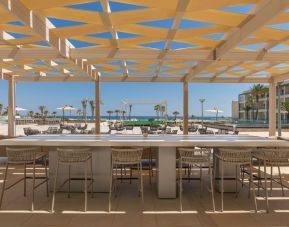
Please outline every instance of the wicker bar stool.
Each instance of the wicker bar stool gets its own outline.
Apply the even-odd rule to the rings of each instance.
[[[133,166],[137,165],[138,173],[139,177],[139,190],[141,195],[142,209],[144,203],[143,188],[142,167],[142,163],[141,161],[143,149],[141,148],[112,148],[111,159],[111,175],[110,182],[109,199],[108,210],[110,213],[111,209],[111,200],[112,190],[115,190],[114,175],[114,167],[117,169],[118,166],[122,166],[124,165],[129,166]]]
[[[266,203],[266,208],[267,214],[269,211],[269,204],[267,182],[268,178],[267,176],[266,169],[269,165],[271,171],[270,172],[270,196],[272,196],[272,188],[273,180],[277,183],[279,183],[281,187],[282,192],[282,196],[284,196],[285,195],[284,190],[284,186],[282,182],[282,176],[280,168],[280,166],[289,166],[289,149],[284,149],[286,148],[279,149],[261,148],[256,150],[253,154],[253,158],[256,158],[258,162],[258,195],[259,197],[259,193],[261,181],[261,162],[263,162],[264,172],[264,184]],[[278,169],[278,181],[276,181],[273,177],[273,167],[277,167]]]
[[[24,196],[26,196],[26,179],[32,179],[32,185],[33,183],[32,192],[32,204],[31,209],[34,210],[34,199],[35,189],[46,182],[46,189],[47,197],[49,196],[48,185],[49,177],[48,179],[47,162],[47,157],[48,153],[43,151],[40,147],[7,147],[6,150],[7,156],[8,158],[4,175],[4,179],[1,194],[0,203],[0,207],[1,207],[5,191],[8,190],[23,180],[24,182]],[[8,173],[8,169],[10,165],[24,165],[24,176],[9,186],[7,188],[6,185],[7,177]],[[45,171],[45,177],[36,176],[35,166],[37,160],[42,160],[44,165]],[[32,177],[27,176],[27,165],[33,164],[33,173]],[[34,181],[38,179],[45,179],[38,184]]]
[[[238,166],[240,169],[240,166],[245,165],[249,165],[250,170],[249,179],[249,190],[248,195],[250,195],[251,187],[252,185],[253,187],[253,196],[255,208],[255,212],[257,212],[257,204],[255,192],[255,185],[253,181],[253,176],[252,155],[252,150],[250,149],[243,149],[225,148],[221,148],[217,150],[219,151],[214,152],[215,159],[214,160],[214,181],[216,178],[215,179],[216,169],[216,162],[217,158],[220,162],[221,174],[221,210],[223,213],[224,207],[223,197],[224,191],[224,163],[228,163],[235,164],[236,166],[236,174],[235,178],[236,186],[236,197],[238,194],[238,181],[241,181],[240,180],[237,175],[238,173]]]
[[[211,155],[211,149],[199,148],[201,149],[191,148],[178,148],[179,156],[179,193],[180,207],[180,211],[182,211],[182,193],[183,189],[182,184],[182,172],[183,164],[189,165],[190,170],[192,166],[198,166],[200,169],[200,173],[201,195],[202,197],[203,185],[202,169],[205,165],[209,167],[210,187],[211,194],[212,198],[212,204],[214,213],[215,212],[214,191],[213,183],[212,170],[210,159]]]
[[[87,180],[90,180],[91,193],[91,197],[93,197],[93,180],[92,159],[92,153],[90,152],[90,148],[78,148],[72,147],[74,148],[57,148],[58,158],[55,174],[53,192],[52,205],[51,212],[54,212],[55,197],[57,184],[58,170],[60,165],[67,165],[68,167],[68,179],[63,182],[59,188],[63,187],[68,181],[68,197],[70,197],[70,186],[71,180],[84,180],[84,192],[85,196],[84,209],[85,213],[87,210],[87,190],[88,186],[87,184]],[[84,179],[82,178],[71,178],[71,165],[73,165],[74,164],[84,164]],[[87,170],[89,164],[90,166],[90,179],[87,178]]]

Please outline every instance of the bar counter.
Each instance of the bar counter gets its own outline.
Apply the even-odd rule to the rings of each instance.
[[[140,135],[81,135],[60,134],[62,135],[38,135],[0,140],[0,146],[35,146],[48,147],[49,151],[49,172],[50,180],[53,180],[55,167],[57,158],[56,147],[65,146],[86,146],[92,148],[93,156],[93,163],[94,185],[95,191],[100,192],[107,192],[109,187],[111,146],[128,146],[151,147],[158,147],[157,162],[157,188],[159,198],[176,198],[176,147],[191,147],[195,146],[216,148],[221,147],[248,147],[252,148],[263,147],[289,147],[289,142],[284,140],[278,140],[255,136],[243,135],[150,135],[147,137]],[[72,171],[72,175],[76,177],[83,177],[83,170],[80,166]],[[60,181],[65,180],[68,176],[66,167],[60,170]],[[71,187],[77,190],[81,190],[82,184],[77,183]],[[230,167],[228,166],[225,171],[229,175],[234,175],[234,171],[230,174]],[[227,183],[227,190],[230,191],[229,181]]]

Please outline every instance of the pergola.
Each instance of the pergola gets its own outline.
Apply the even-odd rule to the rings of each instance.
[[[269,83],[270,106],[269,121],[269,136],[275,136],[276,126],[276,83],[289,79],[289,50],[289,11],[289,0],[111,0],[45,0],[0,0],[1,30],[2,37],[0,50],[2,79],[9,80],[9,120],[8,135],[15,136],[15,82],[95,82],[96,118],[96,133],[100,133],[100,82],[172,82],[183,83],[184,134],[188,134],[188,83]]]

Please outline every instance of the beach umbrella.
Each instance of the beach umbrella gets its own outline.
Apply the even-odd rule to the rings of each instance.
[[[15,111],[25,111],[28,110],[20,107],[18,107],[16,106]]]
[[[218,113],[222,113],[223,111],[215,107],[212,109],[206,110],[207,112],[216,113],[216,122],[218,118]]]
[[[15,110],[17,116],[18,114],[18,112],[20,111],[24,111],[28,110],[17,106],[16,106]]]
[[[68,105],[65,105],[65,106],[57,108],[58,110],[62,110],[63,118],[63,124],[64,122],[64,116],[65,110],[69,110],[70,111],[75,110],[77,109],[73,107]]]

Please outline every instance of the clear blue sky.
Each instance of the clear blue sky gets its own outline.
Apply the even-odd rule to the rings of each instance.
[[[77,108],[81,108],[80,102],[83,98],[94,99],[94,83],[76,83],[72,82],[48,83],[16,83],[16,105],[29,110],[37,111],[38,106],[45,105],[50,112],[55,111],[57,107],[65,105],[72,105]],[[105,114],[107,110],[114,110],[120,108],[120,102],[122,99],[133,100],[147,100],[154,101],[167,100],[168,104],[168,110],[169,116],[175,109],[182,113],[182,83],[101,83],[101,97],[103,104],[101,107],[101,114]],[[253,84],[201,84],[198,83],[189,85],[189,114],[200,115],[200,107],[199,98],[206,98],[204,109],[210,109],[216,107],[224,111],[225,116],[231,116],[231,104],[232,100],[237,100],[239,93],[249,88]],[[132,115],[155,115],[152,105],[135,105],[132,110]],[[2,80],[0,83],[0,102],[6,107],[7,103],[8,84],[7,81]],[[213,116],[209,113],[204,114],[208,116]]]

